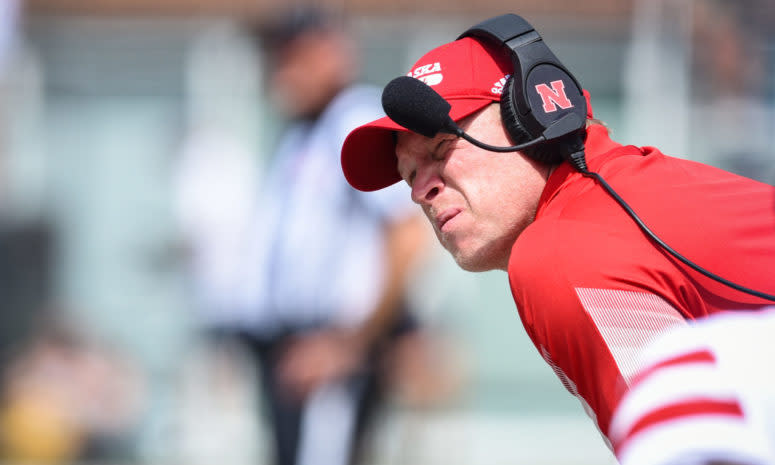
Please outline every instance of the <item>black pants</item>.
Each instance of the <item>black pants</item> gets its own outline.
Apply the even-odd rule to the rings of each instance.
[[[307,330],[323,328],[319,326],[311,328],[289,328],[275,332],[269,337],[243,332],[235,334],[247,347],[257,363],[261,379],[264,404],[269,415],[269,421],[274,441],[275,460],[273,465],[297,465],[302,429],[302,418],[306,404],[286,395],[277,375],[277,369],[284,349],[290,340]],[[346,463],[353,465],[359,463],[364,451],[363,442],[364,434],[373,418],[383,394],[383,375],[379,369],[379,361],[395,339],[416,329],[416,321],[407,311],[403,311],[389,330],[380,341],[357,372],[344,381],[354,404],[354,422],[348,456]]]

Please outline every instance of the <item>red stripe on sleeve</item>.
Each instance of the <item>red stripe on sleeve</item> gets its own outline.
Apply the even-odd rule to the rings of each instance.
[[[722,401],[699,398],[699,399],[686,400],[678,403],[666,405],[651,411],[643,416],[635,422],[621,440],[614,445],[615,452],[617,456],[624,445],[636,435],[641,432],[662,423],[678,419],[678,418],[702,415],[719,415],[739,418],[743,418],[743,411],[737,401]]]
[[[662,360],[640,371],[633,379],[629,387],[632,388],[640,383],[657,371],[663,368],[677,365],[690,364],[701,364],[706,363],[713,364],[716,360],[714,355],[708,349],[704,349],[687,353]]]

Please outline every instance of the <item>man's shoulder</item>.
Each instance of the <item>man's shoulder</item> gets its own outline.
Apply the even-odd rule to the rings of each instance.
[[[636,241],[637,226],[623,221],[613,221],[610,212],[586,216],[584,211],[574,212],[566,210],[560,214],[545,216],[537,219],[525,229],[512,246],[511,261],[513,265],[526,264],[552,269],[558,265],[592,267],[600,265],[602,261],[619,260],[630,262],[638,259],[632,255],[641,250],[647,252],[654,249],[645,241]],[[647,246],[641,248],[637,247],[637,243],[642,243]]]
[[[525,229],[513,246],[511,251],[508,268],[511,285],[533,295],[557,295],[561,292],[572,290],[577,284],[577,277],[584,277],[587,283],[595,281],[595,276],[607,273],[604,264],[606,256],[616,257],[613,250],[606,248],[610,234],[599,225],[585,221],[555,217],[538,219]]]
[[[622,226],[604,221],[572,217],[555,216],[537,220],[525,230],[512,247],[508,268],[509,278],[513,288],[520,288],[527,298],[544,297],[552,299],[566,292],[572,297],[576,295],[576,289],[585,288],[615,289],[665,294],[664,284],[655,279],[656,274],[665,278],[672,276],[676,282],[684,279],[676,268],[649,241],[644,239],[637,227],[626,224]],[[653,270],[647,274],[642,270]]]

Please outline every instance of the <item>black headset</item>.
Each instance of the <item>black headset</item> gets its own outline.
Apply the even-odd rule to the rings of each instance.
[[[510,53],[513,70],[504,87],[500,102],[501,116],[505,127],[516,144],[537,138],[552,124],[571,113],[576,113],[579,125],[573,132],[555,141],[549,141],[554,145],[550,150],[530,151],[523,152],[542,162],[555,164],[569,158],[572,154],[583,150],[587,107],[586,100],[577,79],[565,68],[531,25],[523,18],[514,14],[505,14],[484,21],[468,29],[457,38],[472,37],[494,43],[507,49]]]

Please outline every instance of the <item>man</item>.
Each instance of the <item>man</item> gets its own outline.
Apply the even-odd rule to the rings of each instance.
[[[403,179],[410,185],[412,200],[422,207],[438,238],[462,268],[472,271],[499,269],[507,271],[514,300],[527,333],[568,390],[577,397],[605,435],[614,409],[638,368],[637,354],[653,337],[676,325],[728,309],[755,309],[769,301],[735,290],[693,270],[650,240],[596,179],[581,172],[568,161],[578,153],[578,143],[566,144],[554,139],[515,153],[493,153],[443,131],[430,137],[408,130],[386,117],[357,128],[348,136],[342,150],[342,168],[351,185],[365,191],[375,191]],[[585,91],[587,123],[578,127],[590,172],[599,173],[662,240],[702,267],[753,290],[775,293],[771,272],[775,267],[775,188],[704,165],[663,155],[654,147],[624,146],[610,139],[607,129],[595,119]],[[449,102],[449,117],[471,137],[497,147],[523,143],[540,135],[515,132],[502,115],[510,79],[525,79],[512,63],[525,58],[492,38],[469,35],[428,52],[409,71],[408,75],[422,80]],[[584,97],[569,102],[572,79],[552,79],[524,87],[527,98],[534,98],[533,112],[555,112],[560,105],[573,111],[584,107]],[[519,46],[539,44],[540,38],[523,19],[512,21],[527,32],[511,41]],[[421,113],[424,106],[442,109],[443,105],[410,104],[408,114]],[[385,92],[383,99],[402,94]]]
[[[730,312],[712,316],[658,338],[644,353],[643,367],[617,408],[611,426],[610,434],[617,457],[622,465],[702,465],[725,464],[755,465],[775,463],[775,374],[771,368],[775,353],[772,335],[775,330],[775,307],[756,312]]]
[[[405,291],[425,234],[421,218],[398,188],[374,198],[353,190],[341,175],[329,176],[338,164],[339,149],[348,131],[380,114],[377,91],[354,83],[357,69],[353,44],[337,21],[321,10],[299,9],[286,14],[276,25],[260,29],[262,44],[268,52],[271,94],[289,122],[268,167],[245,254],[240,287],[235,293],[237,313],[233,323],[223,322],[226,330],[238,329],[260,362],[260,373],[274,434],[277,465],[329,464],[346,465],[352,461],[374,393],[375,384],[373,355],[394,336],[411,328]]]

